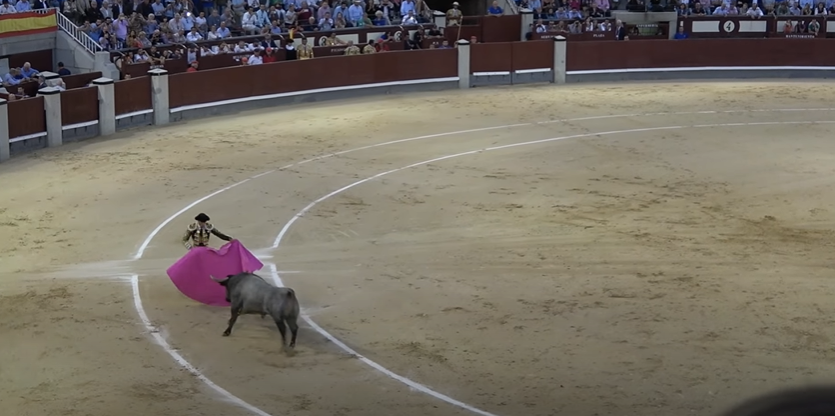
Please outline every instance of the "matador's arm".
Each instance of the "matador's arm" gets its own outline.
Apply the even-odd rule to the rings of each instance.
[[[224,234],[215,228],[213,227],[210,232],[219,238],[225,241],[231,241],[232,239],[231,237]]]
[[[187,230],[182,239],[182,241],[184,245],[187,249],[191,249],[192,247],[191,239],[196,229],[195,227],[189,226]]]

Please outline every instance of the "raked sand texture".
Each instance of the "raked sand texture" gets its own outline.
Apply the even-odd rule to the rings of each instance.
[[[217,227],[276,264],[286,285],[295,288],[310,318],[344,344],[396,374],[496,416],[629,416],[714,415],[743,398],[779,387],[826,379],[833,374],[835,211],[834,83],[675,83],[479,89],[286,107],[119,133],[112,139],[88,141],[26,155],[0,166],[0,400],[6,415],[121,416],[176,415],[240,416],[253,414],[174,362],[141,322],[128,276],[137,272],[142,304],[157,333],[201,374],[228,392],[271,416],[442,416],[475,414],[404,385],[349,354],[303,323],[295,355],[282,354],[274,324],[257,316],[242,317],[230,338],[221,337],[229,311],[197,304],[178,293],[164,271],[185,252],[178,239],[195,214],[206,211]],[[197,199],[257,174],[325,154],[428,134],[432,137],[367,148],[305,163],[253,179],[204,201],[162,227],[138,261],[128,262],[157,225]],[[286,231],[277,250],[269,249],[286,223],[317,199]],[[333,191],[385,172],[389,173],[338,192]]]

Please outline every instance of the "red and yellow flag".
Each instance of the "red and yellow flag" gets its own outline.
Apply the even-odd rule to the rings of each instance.
[[[27,12],[4,15],[0,16],[0,38],[16,36],[22,36],[57,31],[57,22],[54,8],[45,13]]]

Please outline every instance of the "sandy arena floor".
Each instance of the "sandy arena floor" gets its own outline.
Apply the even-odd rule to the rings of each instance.
[[[480,89],[281,108],[130,132],[24,156],[0,167],[0,316],[0,402],[6,415],[121,416],[173,415],[416,416],[476,415],[515,416],[630,416],[713,415],[748,396],[825,377],[835,371],[832,268],[835,237],[835,144],[832,140],[835,84],[782,82],[645,84]],[[229,339],[221,337],[229,311],[199,305],[178,294],[164,270],[185,252],[178,240],[193,215],[206,211],[219,228],[275,262],[286,284],[296,289],[308,314],[321,328],[380,367],[432,389],[428,395],[389,377],[303,323],[296,354],[291,357],[280,352],[277,331],[268,320],[244,316]],[[136,262],[129,262],[157,225],[197,199],[260,173],[325,154],[424,135],[437,135],[325,157],[255,178],[205,200],[161,228]],[[137,273],[141,305],[156,329],[149,332],[137,312],[130,274]],[[206,379],[189,373],[154,340],[163,338]],[[533,141],[538,143],[494,149],[418,164],[442,156]],[[275,250],[269,249],[284,225],[301,212]],[[341,188],[387,171],[383,175],[335,193]]]

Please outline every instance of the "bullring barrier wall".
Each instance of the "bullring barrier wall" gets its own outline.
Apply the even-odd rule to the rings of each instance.
[[[150,70],[148,76],[119,81],[103,78],[95,79],[91,86],[64,91],[50,87],[39,90],[37,97],[7,102],[0,99],[0,161],[28,149],[60,146],[64,142],[111,134],[121,129],[146,125],[163,125],[169,122],[278,105],[371,95],[485,86],[547,82],[555,83],[636,80],[747,78],[829,78],[835,74],[835,55],[822,53],[835,45],[835,39],[726,39],[569,42],[560,37],[553,40],[469,44],[461,39],[456,48],[377,53],[368,55],[327,57],[250,66],[244,66],[170,75],[163,69]]]

